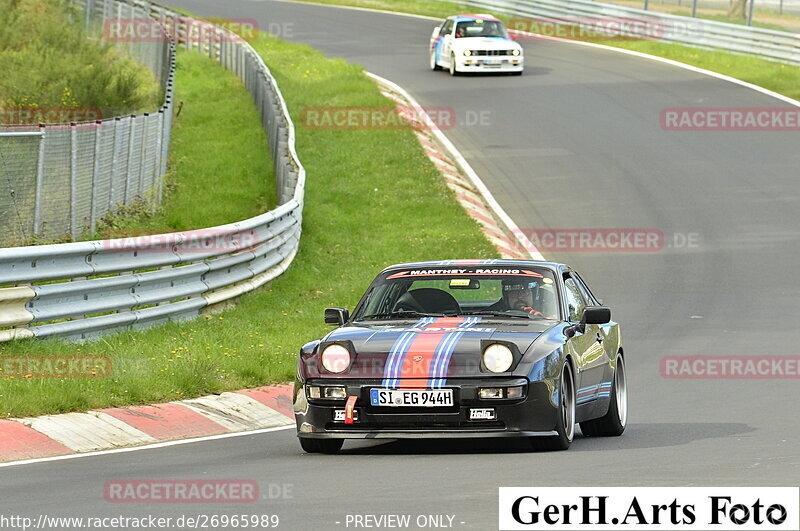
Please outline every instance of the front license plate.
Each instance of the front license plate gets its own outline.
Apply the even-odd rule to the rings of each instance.
[[[379,388],[374,388],[370,390],[370,402],[372,406],[403,407],[443,407],[454,406],[452,389],[425,390],[421,389],[397,390]]]

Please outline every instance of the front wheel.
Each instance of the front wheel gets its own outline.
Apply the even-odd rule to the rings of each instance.
[[[608,412],[603,417],[579,423],[582,433],[587,436],[619,436],[624,432],[627,422],[627,415],[628,411],[627,402],[627,390],[625,365],[622,356],[618,356],[616,362],[616,367],[612,386],[611,399]]]
[[[455,76],[459,75],[459,71],[457,69],[456,63],[455,54],[451,54],[449,72],[451,76]]]
[[[342,439],[321,439],[299,438],[300,444],[303,450],[308,453],[314,453],[335,454],[342,448],[344,440]]]
[[[559,411],[557,419],[556,430],[559,435],[551,437],[534,437],[530,439],[533,448],[539,450],[564,450],[568,449],[572,442],[574,437],[575,427],[575,413],[576,403],[574,379],[571,366],[566,360],[562,368],[561,379],[558,396]]]
[[[430,69],[434,71],[438,71],[442,69],[438,64],[436,60],[436,53],[435,49],[431,51],[430,56]]]

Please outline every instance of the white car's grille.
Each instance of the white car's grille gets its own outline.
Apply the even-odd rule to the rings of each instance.
[[[471,54],[477,56],[506,56],[513,55],[513,50],[471,50]]]

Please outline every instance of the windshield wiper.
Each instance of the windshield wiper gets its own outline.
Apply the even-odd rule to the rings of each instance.
[[[361,317],[357,320],[373,320],[397,318],[429,317],[443,317],[446,315],[442,313],[424,313],[413,311],[397,311],[395,312],[389,312],[372,314]]]
[[[478,310],[474,311],[462,311],[459,315],[487,315],[500,317],[521,318],[526,319],[530,319],[534,317],[529,314],[520,314],[506,313],[505,311],[491,310]]]

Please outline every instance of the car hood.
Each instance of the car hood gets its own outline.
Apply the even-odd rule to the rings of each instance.
[[[436,323],[420,326],[418,321],[397,321],[355,325],[338,328],[326,336],[311,356],[301,357],[306,377],[383,378],[388,375],[387,366],[394,357],[396,363],[407,369],[404,376],[426,378],[431,375],[444,378],[453,377],[487,376],[487,371],[481,369],[481,359],[483,348],[490,342],[504,343],[520,355],[524,354],[541,334],[555,325],[556,321],[534,320],[483,319],[465,323],[463,319],[445,323]],[[349,347],[354,357],[348,370],[338,376],[320,370],[321,364],[319,360],[320,350],[331,343],[340,343]]]
[[[453,47],[458,50],[470,49],[487,50],[496,50],[521,49],[521,45],[516,41],[509,39],[497,37],[493,38],[481,37],[465,37],[453,40]]]

